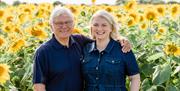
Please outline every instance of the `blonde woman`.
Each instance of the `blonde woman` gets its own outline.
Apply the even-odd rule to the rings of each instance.
[[[100,10],[93,15],[90,23],[91,25],[91,34],[95,41],[86,45],[83,50],[84,56],[84,58],[82,62],[82,69],[85,85],[85,91],[127,91],[127,90],[126,86],[125,88],[126,76],[128,76],[131,83],[130,86],[130,91],[139,91],[140,81],[139,69],[134,55],[132,51],[128,52],[129,53],[124,53],[121,51],[122,47],[119,43],[119,42],[115,41],[118,36],[119,36],[117,24],[114,19],[112,15],[107,12],[103,10]]]

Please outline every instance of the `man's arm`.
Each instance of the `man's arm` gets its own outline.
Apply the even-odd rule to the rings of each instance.
[[[121,44],[123,53],[125,53],[130,52],[130,51],[132,48],[132,46],[128,39],[124,37],[121,36],[117,38],[117,42],[118,40],[120,44]]]
[[[43,47],[40,47],[40,48],[36,50],[36,52],[34,56],[33,71],[33,83],[34,91],[46,91],[45,88],[46,77],[47,71],[47,66],[45,56],[45,52]]]

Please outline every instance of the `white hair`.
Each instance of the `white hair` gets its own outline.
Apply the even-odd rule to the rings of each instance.
[[[116,40],[118,38],[119,34],[118,29],[119,31],[119,28],[117,22],[116,23],[115,19],[111,14],[104,10],[100,10],[98,11],[94,14],[93,15],[90,20],[90,23],[92,26],[92,22],[95,17],[101,17],[107,20],[112,26],[112,31],[110,35],[110,37]],[[92,36],[93,38],[95,37],[93,36]]]
[[[51,25],[55,16],[56,17],[63,14],[66,14],[73,18],[73,13],[67,8],[59,6],[56,6],[51,13],[50,17],[50,21],[49,21]]]

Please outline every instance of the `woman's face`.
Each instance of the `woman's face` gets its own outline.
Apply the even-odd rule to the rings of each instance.
[[[105,39],[110,38],[110,34],[112,31],[112,26],[105,18],[101,17],[97,17],[99,16],[93,18],[95,19],[92,20],[91,27],[92,36],[96,37],[94,38],[97,39]]]

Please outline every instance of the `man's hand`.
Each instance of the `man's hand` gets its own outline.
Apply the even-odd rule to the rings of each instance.
[[[132,49],[132,45],[130,44],[129,40],[123,37],[120,37],[122,38],[117,40],[121,43],[119,44],[121,44],[123,53],[127,53],[128,52]]]

